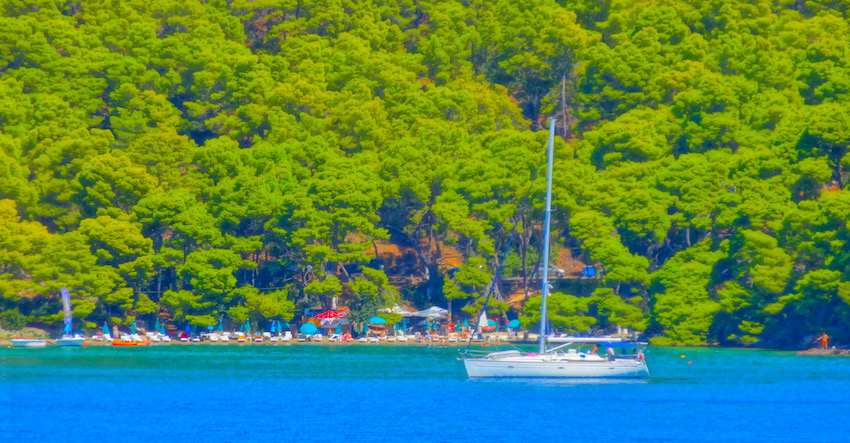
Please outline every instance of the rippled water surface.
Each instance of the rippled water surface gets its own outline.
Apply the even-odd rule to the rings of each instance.
[[[119,348],[96,346],[84,348],[0,349],[0,439],[11,442],[34,441],[140,442],[297,441],[441,442],[462,440],[492,442],[571,441],[740,441],[837,442],[850,440],[850,358],[805,357],[783,352],[711,349],[650,349],[647,355],[652,377],[645,381],[615,382],[574,382],[541,380],[467,381],[455,349],[432,349],[419,346],[207,345],[198,344]]]

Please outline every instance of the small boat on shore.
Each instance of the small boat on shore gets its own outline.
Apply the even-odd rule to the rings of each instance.
[[[47,340],[35,339],[20,338],[10,339],[13,347],[30,348],[45,347],[47,344]]]
[[[79,334],[72,334],[72,320],[73,322],[72,310],[69,291],[65,286],[60,289],[63,304],[64,324],[64,334],[61,338],[56,340],[56,345],[62,347],[80,347],[85,345],[85,337]]]
[[[86,338],[82,336],[77,335],[71,336],[66,335],[61,338],[56,340],[56,345],[62,347],[80,347],[85,345]]]

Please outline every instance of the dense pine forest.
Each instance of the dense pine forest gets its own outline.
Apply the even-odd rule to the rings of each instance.
[[[4,0],[0,12],[0,324],[8,330],[28,325],[58,330],[62,321],[59,288],[68,286],[79,327],[161,321],[178,326],[290,320],[304,309],[346,305],[356,321],[393,305],[450,307],[455,316],[475,316],[499,268],[489,315],[538,322],[547,121],[556,118],[552,261],[568,274],[555,279],[550,308],[554,328],[579,332],[623,326],[646,332],[654,344],[804,346],[811,335],[826,331],[845,344],[850,340],[850,248],[846,224],[850,217],[850,191],[845,189],[850,137],[850,29],[846,1],[596,0],[254,0]]]

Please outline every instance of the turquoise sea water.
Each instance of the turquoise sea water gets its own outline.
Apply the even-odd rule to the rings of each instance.
[[[163,345],[138,348],[90,347],[86,348],[0,349],[0,440],[15,442],[75,441],[86,442],[228,442],[273,441],[436,442],[465,440],[495,442],[570,441],[735,441],[834,442],[850,440],[850,358],[800,357],[792,353],[748,350],[650,348],[647,359],[653,376],[648,380],[623,382],[503,381],[469,381],[456,357],[457,349],[431,349],[419,346],[209,345]]]

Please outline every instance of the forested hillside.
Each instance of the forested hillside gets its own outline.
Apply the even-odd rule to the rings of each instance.
[[[290,319],[304,307],[328,306],[337,295],[358,320],[396,303],[451,305],[456,315],[478,309],[507,247],[502,274],[523,279],[530,294],[521,317],[529,327],[539,318],[538,284],[545,168],[546,120],[557,118],[553,242],[602,276],[583,285],[560,281],[550,302],[554,327],[582,331],[619,325],[647,331],[655,344],[750,344],[798,347],[806,337],[824,330],[843,343],[850,341],[850,248],[846,226],[850,213],[846,154],[850,133],[850,34],[846,1],[553,0],[333,0],[4,0],[0,12],[0,323],[5,327],[61,324],[60,286],[71,290],[75,315],[86,327],[158,318],[176,325]],[[393,286],[377,246],[391,243],[412,251],[407,284]],[[509,310],[501,283],[490,316]],[[447,250],[460,254],[459,266],[445,266]]]

